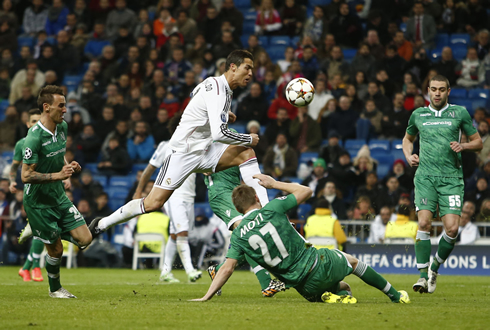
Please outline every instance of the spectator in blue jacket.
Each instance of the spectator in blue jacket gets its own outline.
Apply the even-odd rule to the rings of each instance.
[[[55,36],[59,31],[63,30],[66,25],[67,20],[67,16],[69,13],[69,9],[63,4],[62,0],[53,0],[53,4],[48,10],[47,18],[46,23],[45,29],[49,37],[50,36]]]
[[[307,45],[303,48],[303,56],[300,60],[300,64],[302,68],[302,71],[305,77],[306,78],[311,81],[314,81],[320,68],[316,57],[311,46]]]
[[[147,123],[143,121],[136,122],[135,130],[135,134],[132,138],[128,139],[127,146],[128,152],[131,159],[135,162],[143,163],[148,162],[152,155],[154,151],[154,144],[155,144],[153,136],[149,133],[149,127]]]
[[[350,99],[346,96],[341,96],[339,103],[339,110],[330,115],[328,123],[328,132],[334,130],[338,132],[343,140],[356,138],[356,127],[354,123],[356,123],[359,116],[357,112],[351,108],[351,103]]]
[[[176,48],[172,50],[172,61],[167,62],[163,70],[166,77],[169,83],[173,85],[180,84],[185,84],[185,72],[186,72],[192,69],[192,65],[188,61],[184,59],[184,50],[181,48]]]

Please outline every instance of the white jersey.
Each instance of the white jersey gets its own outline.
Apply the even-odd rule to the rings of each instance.
[[[252,142],[252,137],[248,134],[240,134],[232,132],[228,128],[228,111],[230,110],[233,92],[232,92],[224,75],[218,77],[212,77],[208,78],[196,86],[191,95],[191,99],[184,112],[178,126],[169,143],[172,150],[185,153],[201,150],[206,150],[212,142],[219,142],[231,145],[250,146]]]
[[[196,180],[196,174],[192,172],[189,176],[179,188],[175,190],[170,198],[178,198],[182,200],[187,201],[194,202],[196,194],[195,192],[196,188],[195,182]],[[159,168],[162,166],[165,159],[165,156],[169,147],[169,141],[163,141],[159,143],[157,148],[153,154],[149,162],[153,167]]]

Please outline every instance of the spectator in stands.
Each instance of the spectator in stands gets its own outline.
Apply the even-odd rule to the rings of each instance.
[[[414,50],[414,55],[410,62],[406,65],[406,72],[409,72],[415,75],[417,81],[422,81],[427,75],[429,71],[432,66],[431,62],[427,55],[426,51],[423,47],[418,50]]]
[[[480,60],[484,60],[485,56],[490,53],[490,42],[489,44],[490,33],[487,29],[483,29],[478,32],[476,39],[475,47],[477,51],[478,57]]]
[[[259,52],[255,58],[253,72],[253,76],[256,81],[261,83],[265,80],[265,76],[267,71],[271,71],[275,80],[280,77],[282,72],[277,64],[273,64],[269,56],[266,51],[261,51],[263,52]]]
[[[360,99],[359,99],[355,85],[351,84],[347,84],[345,88],[345,94],[349,99],[351,103],[351,108],[357,112],[357,113],[361,113],[363,111],[364,107],[364,102]]]
[[[480,84],[484,82],[485,78],[485,67],[483,62],[478,59],[477,49],[473,48],[468,48],[466,59],[463,60],[456,70],[459,74],[460,78],[456,80],[457,85],[468,88],[475,87]]]
[[[358,187],[355,199],[356,200],[361,196],[366,196],[370,198],[370,200],[375,201],[380,193],[380,188],[378,182],[378,178],[376,172],[371,170],[371,171],[367,173],[364,177],[364,181],[359,180],[359,184],[365,184],[359,187]],[[375,204],[373,203],[372,207]]]
[[[305,78],[310,79],[308,80],[313,81],[316,79],[320,66],[317,59],[316,55],[313,53],[313,49],[309,46],[306,46],[303,51],[303,55],[300,61]]]
[[[118,29],[115,36],[113,37],[115,38],[112,44],[113,44],[115,48],[116,54],[126,54],[130,46],[134,45],[135,44],[135,40],[133,36],[130,32],[127,26],[122,25]]]
[[[313,200],[313,209],[315,209],[318,204],[323,200],[327,200],[330,204],[330,208],[337,218],[343,220],[347,219],[346,206],[342,199],[338,195],[335,182],[331,180],[326,180],[324,187],[320,192],[319,196],[316,196],[317,198]]]
[[[407,64],[407,62],[401,57],[398,54],[396,46],[392,45],[388,45],[386,48],[386,55],[382,62],[381,67],[385,69],[391,82],[397,82],[403,80],[403,73]],[[386,95],[391,97],[391,93],[385,93],[389,95]]]
[[[81,174],[80,181],[80,188],[75,188],[74,193],[75,200],[82,198],[92,203],[95,201],[95,197],[100,195],[103,191],[102,187],[98,181],[94,181],[91,172],[88,170],[83,170]]]
[[[330,58],[324,61],[321,66],[322,70],[328,75],[328,80],[332,80],[336,74],[341,74],[344,80],[347,80],[349,75],[349,65],[343,58],[343,54],[341,48],[338,46],[333,46],[330,54]]]
[[[7,67],[0,67],[0,99],[8,99],[10,92],[10,87],[11,83],[8,70],[9,71]]]
[[[411,238],[415,241],[418,225],[416,221],[410,221],[409,217],[411,210],[410,206],[404,205],[398,205],[397,212],[397,219],[393,222],[389,222],[386,226],[385,236],[385,240],[389,238],[391,239],[395,238]]]
[[[250,88],[250,93],[244,98],[239,102],[237,109],[237,119],[240,121],[247,122],[253,119],[258,120],[261,124],[265,124],[267,120],[267,111],[268,109],[265,97],[262,93],[261,87],[259,83],[253,83]]]
[[[255,120],[252,120],[247,123],[246,129],[247,133],[252,134],[257,134],[259,137],[259,143],[255,146],[253,148],[255,152],[258,162],[261,164],[269,146],[268,142],[264,135],[261,134],[261,127],[259,122]]]
[[[56,72],[58,76],[62,76],[64,72],[63,71],[61,66],[60,65],[60,61],[56,56],[55,58],[54,47],[51,45],[47,45],[42,48],[42,54],[40,58],[38,60],[39,69],[44,73],[49,70],[52,70]]]
[[[404,97],[402,93],[395,93],[393,100],[393,110],[388,110],[384,115],[381,123],[382,129],[382,135],[386,138],[396,138],[400,139],[404,136],[406,128],[408,125],[408,121],[410,117],[410,113],[404,109]]]
[[[95,93],[95,90],[93,82],[87,80],[83,80],[82,83],[82,95],[81,93],[79,104],[83,107],[88,110],[92,119],[95,120],[99,119],[101,115],[100,110],[103,103],[103,98],[99,94]]]
[[[303,34],[308,36],[312,39],[315,44],[320,44],[321,40],[325,36],[327,29],[327,22],[324,17],[324,12],[321,6],[317,5],[313,9],[313,15],[306,20]]]
[[[86,162],[96,162],[99,154],[101,142],[102,142],[100,138],[95,134],[94,126],[91,124],[85,124],[83,130],[76,140],[76,143],[78,147],[82,152],[84,156]]]
[[[397,205],[401,195],[403,194],[407,194],[407,190],[401,187],[398,180],[396,176],[390,176],[386,181],[386,185],[378,196],[375,207],[377,210],[382,205],[387,205],[391,207],[395,207]]]
[[[189,42],[189,41],[194,39],[194,38],[197,33],[197,23],[191,18],[189,18],[188,13],[186,10],[181,9],[178,13],[177,20],[176,24],[179,31],[183,35],[184,39],[185,42]]]
[[[353,79],[353,85],[355,86],[357,94],[358,99],[362,100],[365,99],[368,93],[367,91],[368,87],[368,84],[366,78],[366,74],[362,71],[357,71],[354,75],[354,77],[350,76],[355,79]]]
[[[263,47],[259,45],[259,41],[257,36],[252,34],[248,38],[248,47],[245,46],[247,45],[242,45],[247,48],[244,49],[248,50],[253,55],[255,59],[258,59],[259,52],[260,53],[265,51]]]
[[[235,29],[236,35],[242,35],[244,17],[241,11],[236,8],[233,0],[224,0],[221,7],[219,14],[219,19],[223,21],[224,20],[229,20],[232,24]]]
[[[28,87],[23,87],[22,90],[22,94],[21,98],[17,100],[14,104],[15,107],[20,114],[24,112],[28,112],[30,110],[34,108],[37,108],[37,97],[35,97],[32,93],[31,89]]]
[[[263,83],[263,92],[264,96],[266,99],[268,108],[276,97],[276,93],[277,87],[276,80],[274,77],[274,72],[269,70],[267,70],[265,74],[264,80]],[[316,89],[315,98],[318,97],[318,86],[315,85]]]
[[[103,192],[97,196],[96,197],[95,201],[96,207],[95,206],[94,216],[97,217],[104,217],[109,215],[113,212],[109,206],[108,203],[108,194],[104,192]]]
[[[22,91],[25,86],[30,89],[33,95],[37,95],[39,90],[41,86],[38,85],[35,79],[36,77],[36,71],[33,69],[28,69],[26,73],[24,82],[16,84],[12,83],[9,99],[10,104],[13,104],[22,97]],[[14,79],[15,81],[15,76]]]
[[[464,201],[462,209],[462,212],[464,212],[468,213],[469,216],[472,221],[475,220],[476,206],[472,201]]]
[[[350,71],[352,76],[356,75],[356,81],[358,72],[363,72],[365,77],[364,83],[368,82],[367,81],[366,77],[370,77],[373,73],[373,67],[376,61],[373,55],[370,54],[369,46],[366,44],[362,44],[359,49],[350,66]]]
[[[97,120],[94,128],[97,136],[103,141],[107,136],[110,132],[114,130],[116,126],[116,122],[115,118],[114,109],[111,105],[105,105],[102,110],[102,115],[101,119]]]
[[[133,162],[143,163],[148,161],[151,157],[154,150],[154,146],[155,144],[153,136],[149,133],[149,127],[147,123],[143,121],[136,122],[135,130],[135,134],[133,138],[129,138],[127,142],[127,149],[130,156]]]
[[[2,17],[8,20],[10,24],[11,27],[15,30],[17,30],[19,21],[18,21],[16,13],[14,11],[13,5],[11,0],[4,0],[2,3],[0,11],[0,17]]]
[[[284,73],[288,72],[290,67],[294,60],[295,55],[294,52],[294,48],[289,46],[285,49],[284,55],[284,59],[277,60],[277,64],[280,68],[283,73]]]
[[[405,39],[404,33],[401,31],[397,31],[394,38],[393,37],[393,42],[394,46],[396,46],[398,54],[398,55],[406,61],[410,61],[412,57],[413,53],[413,47],[411,43]]]
[[[335,178],[337,181],[337,186],[343,196],[347,196],[347,195],[351,189],[355,188],[357,181],[357,177],[356,170],[353,166],[349,152],[343,150],[339,155],[338,161],[330,165],[328,171],[330,176]],[[317,186],[317,188],[316,194],[322,193]],[[321,180],[318,186],[322,187],[324,184]]]
[[[63,4],[62,0],[53,0],[52,5],[48,10],[48,12],[45,29],[46,33],[50,36],[55,36],[59,31],[63,30],[66,25],[67,20],[67,16],[69,13],[69,9]]]
[[[88,9],[87,8],[86,2],[83,0],[75,0],[75,5],[72,12],[75,14],[77,22],[80,24],[84,24],[86,28],[90,28],[92,24],[92,16]]]
[[[441,60],[435,64],[434,64],[433,68],[440,74],[446,77],[449,81],[450,85],[455,85],[457,80],[456,69],[458,62],[453,58],[452,49],[449,47],[443,47],[441,54]]]
[[[318,158],[313,164],[313,172],[300,184],[310,187],[314,193],[317,189],[317,188],[321,181],[323,185],[327,182],[326,181],[321,179],[325,179],[330,175],[327,171],[327,165],[324,159],[320,158]],[[318,189],[321,189],[321,185],[320,188]]]
[[[302,34],[303,27],[306,17],[305,8],[299,4],[294,0],[286,0],[284,5],[279,11],[279,15],[281,19],[283,24],[282,29],[282,34],[287,35],[291,37]]]
[[[367,88],[368,93],[365,99],[365,101],[369,100],[370,99],[374,101],[376,105],[376,107],[384,113],[388,113],[391,108],[389,99],[380,91],[378,83],[376,81],[372,81],[368,83],[368,90]]]
[[[379,39],[378,32],[375,30],[369,30],[367,34],[367,36],[365,42],[368,46],[370,51],[370,54],[377,60],[382,60],[384,57],[385,53],[385,49],[381,43]]]
[[[469,245],[474,244],[476,240],[480,239],[480,234],[477,226],[472,223],[472,217],[471,213],[463,210],[461,214],[459,229],[459,245]]]
[[[383,206],[380,210],[380,214],[376,216],[370,227],[370,233],[367,242],[369,244],[382,244],[384,241],[386,228],[388,223],[396,220],[396,215],[392,212],[392,208],[388,206]]]
[[[76,49],[73,45],[69,44],[69,34],[65,31],[59,31],[57,35],[56,57],[59,63],[57,64],[62,66],[62,73],[67,74],[74,74],[79,67],[80,60],[79,58],[79,54]],[[57,75],[61,81],[63,79],[63,75]]]
[[[177,48],[172,51],[172,60],[165,65],[164,71],[164,75],[166,76],[169,83],[174,85],[178,83],[185,83],[185,72],[191,70],[192,66],[189,62],[184,59],[184,52],[182,48]]]
[[[96,21],[93,29],[93,33],[91,33],[91,37],[85,46],[84,51],[84,56],[90,60],[94,59],[100,55],[100,48],[107,43],[108,38],[106,34],[105,27],[105,23],[102,21]]]
[[[11,25],[11,23],[4,17],[0,17],[0,46],[1,44],[3,49],[7,48],[11,50],[13,52],[17,51],[17,40],[15,32]]]
[[[231,53],[234,49],[235,50],[241,47],[233,41],[233,36],[231,31],[224,31],[221,35],[221,40],[212,48],[213,54],[215,58],[226,58],[230,52]]]
[[[221,20],[218,16],[217,10],[213,6],[209,6],[206,10],[206,17],[200,22],[199,26],[199,30],[203,32],[207,43],[211,44],[214,40],[220,33],[221,27]]]
[[[280,132],[278,133],[274,144],[269,147],[265,153],[263,162],[264,168],[264,172],[276,178],[280,178],[290,176],[295,176],[298,163],[298,156],[294,148],[289,146],[286,135]]]
[[[319,123],[308,115],[308,106],[298,108],[298,114],[296,118],[292,121],[290,128],[291,144],[297,152],[301,153],[309,151],[313,152],[318,151],[321,144],[321,131]]]
[[[281,17],[278,12],[274,7],[272,0],[262,0],[260,6],[257,11],[257,16],[255,24],[255,34],[262,35],[273,35],[278,34],[282,27]]]
[[[369,197],[365,196],[361,196],[355,200],[355,204],[354,209],[352,212],[352,217],[350,217],[354,220],[372,220],[374,219],[376,214],[374,209],[371,206],[371,201]]]
[[[377,161],[372,158],[370,154],[369,146],[365,145],[359,149],[356,156],[353,161],[354,167],[356,168],[356,172],[358,176],[359,182],[365,182],[366,175],[372,171],[376,171],[377,167]]]
[[[23,32],[31,36],[35,36],[38,32],[44,30],[45,28],[48,17],[48,8],[44,5],[43,0],[32,0],[32,5],[24,11],[23,22]]]
[[[318,50],[317,54],[319,58],[324,59],[329,59],[330,57],[331,52],[332,48],[336,45],[334,34],[329,33],[327,34],[326,34],[318,49]]]
[[[340,3],[338,14],[330,21],[329,30],[335,37],[337,44],[341,46],[353,48],[357,48],[358,45],[362,38],[362,27],[359,18],[355,15],[350,12],[349,5],[346,3]]]
[[[5,118],[0,124],[0,150],[12,150],[16,142],[15,139],[15,134],[16,128],[20,122],[19,117],[17,110],[14,105],[9,105],[5,111]]]
[[[487,27],[488,15],[486,9],[481,5],[479,0],[469,0],[467,3],[467,7],[469,19],[465,27],[466,28],[466,32],[473,36],[477,33],[476,32]]]
[[[321,149],[320,157],[324,159],[328,166],[333,166],[333,164],[337,163],[341,153],[342,153],[346,150],[339,145],[340,134],[336,130],[331,130],[328,134],[328,144]]]
[[[478,124],[477,128],[483,142],[483,149],[480,151],[479,156],[481,162],[483,163],[487,160],[490,153],[490,141],[489,136],[490,138],[489,130],[490,132],[490,127],[487,121],[485,120],[481,120]]]
[[[267,141],[276,141],[277,134],[281,133],[285,135],[288,142],[291,138],[289,133],[290,129],[291,121],[288,115],[288,111],[284,108],[278,108],[275,120],[270,122],[266,129],[265,134]]]
[[[426,48],[431,49],[434,45],[434,40],[437,32],[436,29],[436,24],[433,17],[424,13],[424,7],[422,2],[416,2],[413,7],[413,11],[414,15],[406,22],[406,30],[405,35],[408,41],[412,42],[415,49]]]
[[[327,199],[321,199],[317,204],[313,215],[308,218],[304,227],[305,237],[307,239],[315,237],[331,237],[335,238],[337,245],[321,245],[315,244],[315,247],[320,248],[337,248],[342,251],[343,249],[342,243],[343,244],[347,242],[347,238],[345,233],[343,230],[339,221],[332,211],[332,207]]]
[[[401,188],[408,192],[412,191],[414,186],[413,185],[413,175],[403,159],[396,159],[393,165],[391,170],[387,173],[387,178],[396,177],[398,181]]]
[[[115,37],[118,31],[121,26],[126,26],[132,32],[137,23],[136,13],[130,9],[126,8],[126,0],[116,0],[116,8],[112,10],[109,14],[107,18],[107,32],[110,37]]]
[[[330,92],[326,89],[326,85],[325,80],[321,79],[317,79],[315,83],[315,96],[313,100],[308,107],[308,115],[319,123],[321,121],[320,114],[321,111],[328,101],[333,98]]]
[[[335,130],[340,133],[342,140],[351,139],[355,139],[356,135],[356,127],[352,123],[356,122],[359,115],[351,108],[350,99],[346,96],[341,96],[339,104],[339,110],[329,116],[328,125],[328,131]]]
[[[101,148],[104,156],[109,158],[109,154],[105,152],[109,146],[109,142],[111,138],[115,138],[118,140],[119,144],[120,147],[126,150],[127,142],[128,139],[132,137],[132,132],[129,131],[127,122],[123,120],[119,120],[116,125],[116,128],[108,134]]]
[[[113,137],[109,139],[109,144],[108,148],[102,154],[102,160],[97,166],[100,173],[104,175],[125,175],[128,173],[131,162],[128,152],[124,148],[119,145],[119,141],[117,137]]]
[[[377,137],[381,133],[382,129],[381,123],[382,121],[383,115],[376,107],[374,100],[368,99],[365,104],[365,107],[359,118],[357,122],[357,130],[356,137],[362,139],[367,140]]]
[[[171,136],[171,135],[168,128],[169,122],[168,113],[166,109],[162,108],[158,110],[157,115],[156,121],[153,123],[152,128],[153,136],[155,140],[155,144],[159,144],[160,142],[169,140]]]
[[[488,189],[488,185],[487,178],[483,175],[479,175],[479,176],[476,183],[476,189],[472,190],[470,190],[465,194],[465,198],[463,199],[468,200],[474,202],[476,206],[476,208],[478,211],[481,207],[483,200],[490,198],[490,190]]]

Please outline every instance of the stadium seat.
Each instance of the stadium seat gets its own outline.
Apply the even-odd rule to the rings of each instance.
[[[391,150],[402,149],[402,144],[404,142],[400,139],[395,140],[391,141]]]
[[[108,204],[111,210],[114,211],[115,211],[125,204],[125,202],[126,198],[110,198]]]
[[[467,90],[463,88],[451,88],[449,99],[451,100],[453,97],[456,98],[467,98],[468,94]]]
[[[471,99],[489,99],[490,97],[490,90],[481,88],[476,88],[474,89],[470,89],[468,93],[468,97]],[[451,93],[452,95],[453,91],[451,88]]]
[[[294,47],[295,48],[297,47],[300,41],[300,37],[299,36],[295,36],[290,39],[290,46]]]
[[[117,199],[123,199],[125,200],[128,194],[129,190],[128,188],[122,187],[109,187],[105,190],[108,195],[110,199],[116,198]]]
[[[57,45],[57,41],[56,37],[54,37],[50,36],[52,37],[47,37],[46,41],[51,45],[55,46]]]
[[[269,46],[269,38],[266,36],[259,36],[258,39],[259,44],[263,47],[265,48]]]
[[[470,38],[469,34],[452,34],[449,39],[450,46],[451,45],[464,45],[466,46],[470,44]]]
[[[442,53],[442,49],[435,49],[430,52],[430,57],[431,61],[435,63],[436,62],[440,61]]]
[[[95,163],[86,163],[84,167],[84,169],[85,169],[89,170],[92,174],[93,175],[98,173],[98,169],[97,165],[99,164]]]
[[[242,12],[244,17],[244,21],[251,21],[255,22],[255,21],[257,17],[257,13],[254,9],[250,9]]]
[[[487,108],[487,100],[485,99],[481,99],[477,100],[472,100],[472,111],[469,113],[473,116],[475,109],[479,107]]]
[[[104,189],[106,188],[108,184],[108,180],[107,176],[101,175],[93,175],[93,180],[99,182],[104,188]]]
[[[276,62],[281,59],[284,58],[284,54],[287,46],[283,45],[272,45],[274,46],[269,46],[267,49],[267,53],[268,53],[272,61],[272,62]]]
[[[83,75],[68,75],[64,77],[63,82],[62,84],[66,86],[67,86],[68,92],[75,91],[82,80],[83,79]]]
[[[4,113],[6,109],[9,105],[10,104],[8,99],[3,99],[5,100],[0,101],[0,112]]]
[[[466,108],[471,115],[473,114],[473,107],[472,100],[464,98],[458,98],[452,97],[454,98],[450,98],[450,104],[453,104],[462,106]]]
[[[318,157],[318,153],[312,152],[302,152],[299,159],[299,164],[303,163],[307,163],[310,161],[315,161]]]
[[[240,124],[229,124],[228,127],[234,129],[239,133],[244,134],[246,133],[246,125]]]
[[[400,159],[406,162],[406,158],[405,157],[402,149],[392,149],[391,154],[392,155],[394,160]]]
[[[146,169],[147,164],[133,164],[131,172],[132,174],[136,174],[139,170],[144,171],[145,167]]]
[[[406,32],[406,23],[400,23],[399,28],[401,31]]]
[[[374,151],[372,152],[371,153],[371,157],[378,161],[378,165],[382,165],[382,164],[391,166],[393,164],[394,160],[394,158],[390,152],[380,151]]]
[[[331,0],[308,0],[308,7],[314,8],[312,7],[316,6],[322,6],[322,7],[331,3]]]
[[[288,36],[273,36],[269,38],[269,43],[271,46],[278,45],[289,46],[290,44],[290,37]]]
[[[390,165],[382,164],[378,164],[377,169],[378,180],[379,179],[383,179],[389,172],[391,168],[391,166]]]
[[[85,54],[90,54],[95,57],[97,57],[101,55],[104,47],[111,44],[110,41],[102,40],[89,40],[85,46],[84,51]]]
[[[391,148],[390,147],[390,141],[388,140],[371,140],[368,145],[371,152],[375,150],[383,150],[389,152]]]
[[[312,208],[311,204],[299,204],[297,212],[299,221],[300,220],[306,220],[311,209]]]
[[[435,40],[436,48],[442,48],[449,45],[449,35],[444,33],[440,33],[436,35]]]
[[[17,39],[19,49],[24,46],[29,46],[27,47],[32,48],[34,45],[34,38],[29,36],[25,36],[21,37],[19,36]]]
[[[467,49],[465,46],[461,47],[462,46],[454,47],[454,46],[452,47],[453,53],[453,58],[458,61],[460,61],[466,58],[467,50]]]
[[[274,189],[267,189],[267,192],[269,200],[272,200],[276,198],[276,197],[280,192],[280,190]]]
[[[110,179],[109,183],[110,187],[124,187],[129,189],[133,184],[135,180],[135,176],[112,176]]]
[[[285,177],[284,176],[283,181],[290,181],[292,183],[296,183],[300,184],[303,180],[299,178],[295,177]]]
[[[138,259],[143,258],[159,258],[159,269],[163,268],[164,261],[165,245],[165,237],[160,233],[136,233],[134,236],[134,243],[133,256],[132,269],[135,270],[138,268]],[[160,252],[157,253],[153,252],[141,252],[140,249],[139,243],[147,241],[156,241],[161,242]]]
[[[255,32],[255,22],[253,21],[244,21],[243,26],[243,34],[254,34]]]
[[[212,211],[210,206],[209,203],[196,203],[194,204],[195,210],[195,216],[199,215],[204,213],[205,216],[209,218],[211,218],[213,215],[213,211]]]
[[[344,148],[354,150],[359,150],[362,146],[366,144],[366,141],[361,139],[350,139],[345,141]]]
[[[353,159],[356,157],[357,157],[358,150],[354,149],[347,149],[348,152],[352,160]]]
[[[242,44],[243,47],[246,48],[248,47],[248,39],[250,35],[248,34],[243,34],[240,38],[240,40]]]
[[[253,6],[251,6],[251,1],[249,0],[235,0],[234,3],[235,7],[241,9],[249,9]]]
[[[344,60],[350,63],[353,59],[357,53],[357,49],[352,49],[348,48],[350,49],[344,49],[342,50],[344,58]]]

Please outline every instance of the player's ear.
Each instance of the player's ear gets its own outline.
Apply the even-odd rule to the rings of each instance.
[[[43,103],[43,112],[45,112],[49,113],[49,104],[45,103]]]

